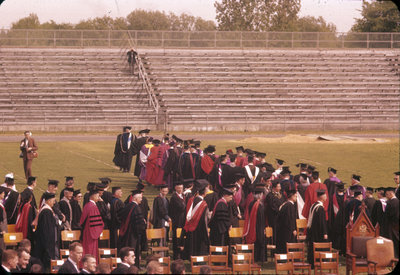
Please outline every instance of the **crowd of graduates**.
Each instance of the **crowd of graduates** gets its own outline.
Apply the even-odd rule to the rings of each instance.
[[[95,272],[98,261],[98,248],[99,238],[104,229],[110,229],[110,246],[117,249],[122,262],[112,273],[137,272],[140,268],[141,252],[147,250],[146,230],[150,225],[154,228],[165,228],[167,242],[172,231],[173,260],[190,260],[190,256],[209,255],[209,246],[230,246],[239,240],[230,239],[229,230],[234,227],[243,226],[243,241],[255,246],[254,257],[256,262],[265,263],[266,247],[265,227],[271,227],[273,232],[272,241],[276,246],[276,253],[286,253],[286,244],[297,241],[296,219],[307,219],[307,229],[308,261],[313,265],[312,242],[331,242],[341,254],[345,254],[345,235],[346,225],[356,220],[363,205],[367,207],[366,212],[374,226],[379,224],[381,235],[392,240],[398,258],[399,234],[399,172],[394,172],[396,187],[366,188],[361,185],[361,176],[354,174],[348,187],[337,176],[338,170],[328,167],[328,177],[322,182],[316,167],[303,163],[297,163],[298,173],[294,175],[284,161],[276,158],[276,163],[271,164],[266,161],[266,154],[239,146],[221,155],[215,155],[216,147],[210,144],[202,150],[200,141],[181,139],[175,136],[166,135],[160,140],[150,138],[148,129],[142,130],[137,137],[130,132],[130,127],[124,127],[124,132],[117,137],[114,162],[124,173],[130,170],[132,158],[136,154],[135,174],[140,180],[124,201],[121,187],[113,186],[111,178],[99,178],[99,182],[89,182],[85,194],[74,188],[74,177],[67,176],[58,201],[56,197],[59,181],[49,179],[46,191],[37,202],[33,193],[38,180],[30,175],[27,180],[27,187],[20,193],[15,189],[13,173],[6,175],[5,182],[0,188],[0,229],[2,234],[7,232],[7,224],[15,224],[16,232],[22,232],[24,240],[20,244],[19,250],[13,254],[11,250],[5,250],[3,238],[0,238],[0,245],[3,255],[2,269],[26,272],[38,266],[48,273],[51,259],[60,259],[61,230],[81,230],[81,241],[70,246],[70,257],[60,269],[61,273]],[[156,187],[159,191],[150,208],[146,195],[147,186]],[[378,199],[373,198],[375,191]],[[13,256],[16,261],[11,264]]]

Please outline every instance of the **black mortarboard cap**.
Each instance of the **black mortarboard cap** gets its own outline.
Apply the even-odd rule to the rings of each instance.
[[[67,182],[68,181],[72,180],[75,178],[71,176],[65,176]]]
[[[261,158],[265,158],[266,157],[266,153],[261,152],[257,152],[256,155],[257,157]]]
[[[28,182],[32,182],[36,180],[36,177],[32,176],[28,177],[28,181],[27,179]]]
[[[78,190],[74,190],[73,195],[74,196],[76,196],[81,193],[81,189],[76,189]]]
[[[285,193],[287,194],[287,198],[289,198],[295,194],[296,194],[297,191],[294,189],[290,190],[289,190]]]
[[[280,159],[276,159],[277,163],[280,165],[282,165],[285,161]]]
[[[133,128],[130,126],[124,126],[123,129],[123,131],[126,131],[127,129],[130,130]]]
[[[43,194],[43,198],[45,201],[51,199],[51,198],[55,198],[55,194],[53,193],[46,192]]]
[[[253,155],[254,153],[254,151],[248,148],[244,150],[245,153],[249,155]]]
[[[133,195],[144,193],[140,190],[136,189],[137,190],[132,190],[131,194],[132,192],[132,196],[135,196]]]
[[[89,191],[95,189],[96,185],[96,183],[92,182],[88,182],[87,187],[87,191]]]
[[[392,187],[387,187],[386,189],[385,187],[385,192],[395,192],[396,188]]]
[[[194,186],[196,189],[196,190],[200,191],[207,187],[209,184],[209,182],[207,180],[203,179],[199,179],[194,182]]]
[[[280,185],[280,180],[278,179],[274,179],[276,180],[272,180],[271,183],[273,188],[275,188],[279,183]]]
[[[145,185],[141,182],[139,182],[136,187],[138,190],[143,190],[145,187]]]
[[[99,190],[104,190],[107,186],[107,184],[103,182],[99,182],[101,183],[96,183],[96,188]]]
[[[355,191],[359,188],[358,187],[354,185],[352,185],[351,187],[350,185],[350,190],[354,192]]]
[[[383,187],[378,187],[377,189],[376,187],[374,191],[376,192],[380,191],[378,192],[383,191],[386,189]]]
[[[159,145],[161,143],[159,139],[155,139],[151,142],[155,145]]]
[[[100,181],[105,184],[109,184],[113,181],[111,179],[107,177],[102,177],[104,178],[99,178]]]
[[[337,172],[337,170],[331,167],[328,167],[328,172],[333,172],[335,175]]]
[[[361,176],[354,174],[352,175],[352,179],[357,180],[355,181],[360,181]]]
[[[144,130],[140,130],[139,133],[139,134],[143,134],[144,133],[148,134],[150,131],[149,129],[142,129]]]
[[[396,171],[398,172],[394,172],[395,175],[400,175],[400,171]]]
[[[290,174],[291,172],[289,168],[289,166],[285,166],[284,168],[283,166],[281,173],[282,175],[286,174]]]
[[[168,185],[167,184],[163,184],[158,186],[159,190],[163,189],[164,188],[168,188]]]
[[[205,150],[210,153],[212,153],[216,151],[216,149],[214,145],[208,145],[206,149]]]
[[[372,193],[374,190],[372,187],[366,187],[366,190]]]
[[[317,195],[318,197],[324,195],[326,192],[327,191],[323,189],[319,189],[315,192],[317,192]]]
[[[303,163],[300,163],[296,164],[296,167],[299,167],[303,169],[307,168],[307,164]]]
[[[223,196],[224,195],[233,195],[233,191],[231,191],[231,190],[227,188],[223,188],[221,192]]]
[[[336,186],[339,191],[343,191],[344,189],[344,183],[343,182],[340,182],[336,183]]]
[[[318,180],[319,176],[319,172],[317,171],[313,171],[312,173],[312,177],[315,178],[317,178]]]
[[[68,187],[63,190],[65,190],[73,193],[74,192],[74,188]]]
[[[315,167],[311,165],[308,165],[307,169],[310,171],[314,171],[315,169]]]
[[[243,146],[239,146],[235,148],[237,151],[241,151],[244,152],[244,147]]]
[[[54,180],[50,179],[48,181],[48,185],[58,186],[59,181],[58,180]]]
[[[184,179],[183,182],[185,188],[187,188],[190,184],[194,184],[194,180],[192,179]]]
[[[122,188],[120,187],[112,187],[112,194],[113,194],[118,190]]]
[[[89,192],[89,196],[93,196],[91,195],[95,194],[99,193],[99,190],[95,188],[93,190],[92,188]]]
[[[201,145],[201,141],[194,141],[194,145],[196,146],[200,146]]]
[[[354,193],[354,197],[356,197],[362,194],[362,191],[360,190],[356,190]]]
[[[228,155],[232,155],[233,153],[232,149],[228,149],[227,151],[226,149],[226,154]]]

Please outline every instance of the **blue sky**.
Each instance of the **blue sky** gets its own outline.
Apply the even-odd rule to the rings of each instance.
[[[19,19],[27,16],[31,13],[36,13],[42,23],[46,21],[53,20],[58,23],[66,22],[77,23],[81,20],[106,15],[113,17],[125,16],[135,9],[157,10],[179,14],[183,12],[210,20],[215,20],[215,11],[214,4],[215,0],[6,0],[0,7],[0,28],[9,28],[11,24]],[[310,15],[315,17],[322,16],[326,21],[336,24],[338,32],[347,32],[355,22],[355,18],[361,18],[360,12],[362,4],[362,0],[301,0],[301,7],[300,16]]]

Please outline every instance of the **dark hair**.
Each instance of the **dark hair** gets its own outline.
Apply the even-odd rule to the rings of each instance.
[[[124,258],[128,256],[129,256],[129,252],[132,251],[134,251],[134,249],[129,247],[123,247],[119,252],[119,256],[122,262],[123,260],[124,262]]]
[[[72,242],[69,246],[69,251],[74,251],[76,247],[81,247],[83,248],[82,244],[78,242]]]
[[[153,254],[146,257],[146,266],[152,261],[157,261],[158,263],[158,260],[161,256],[157,254]]]
[[[31,246],[31,241],[28,239],[24,239],[20,241],[18,245],[18,248],[24,248],[24,250],[27,246]]]
[[[87,255],[84,255],[81,261],[83,262],[81,263],[83,263],[87,262],[89,258],[93,258],[96,259],[95,256],[94,256],[90,254],[85,254]]]
[[[212,272],[211,267],[207,265],[204,265],[200,267],[200,274],[212,274]]]
[[[131,265],[127,271],[126,275],[127,274],[139,274],[139,270],[135,265]]]
[[[109,274],[111,270],[109,264],[102,262],[104,263],[99,263],[97,266],[96,271],[100,274]]]
[[[3,250],[2,259],[2,264],[5,264],[6,263],[10,260],[16,257],[18,257],[17,251],[10,249],[6,249],[8,250]]]
[[[24,252],[28,254],[30,254],[28,250],[24,248],[18,248],[17,250],[17,254],[19,258],[22,257],[22,253]]]
[[[31,268],[30,267],[30,272],[28,273],[32,273],[39,274],[43,273],[42,266],[38,264],[33,264]]]
[[[21,196],[22,201],[21,205],[25,205],[24,204],[29,202],[33,196],[31,193],[24,193],[27,195]]]
[[[184,270],[185,272],[185,267],[184,263],[182,259],[177,259],[171,263],[171,273],[174,274],[183,274]]]
[[[28,177],[27,184],[29,186],[31,186],[33,183],[34,181],[35,183],[36,179],[35,177]]]
[[[249,163],[252,162],[253,162],[254,158],[254,156],[253,155],[249,155],[247,158]]]
[[[206,188],[204,188],[198,191],[199,196],[200,195],[204,195],[205,193]]]

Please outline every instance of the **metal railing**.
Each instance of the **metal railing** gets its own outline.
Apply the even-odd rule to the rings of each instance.
[[[152,106],[156,114],[155,116],[156,120],[156,125],[158,125],[159,121],[159,110],[160,108],[159,103],[152,87],[150,79],[147,73],[139,54],[138,52],[135,58],[136,58],[136,62],[138,69],[139,75],[143,82],[143,86],[147,93],[149,97],[149,105]],[[128,31],[129,40],[129,44],[131,48],[136,48],[136,45],[135,45],[129,32]]]
[[[378,49],[389,49],[400,48],[400,33],[380,33],[376,32],[366,33],[292,32],[248,32],[202,31],[196,32],[174,31],[110,30],[76,30],[10,29],[0,29],[0,47],[75,47],[86,48],[95,47],[120,48],[126,44],[126,40],[130,38],[136,47],[171,48],[315,48],[322,49],[326,48],[349,49],[353,48]]]

